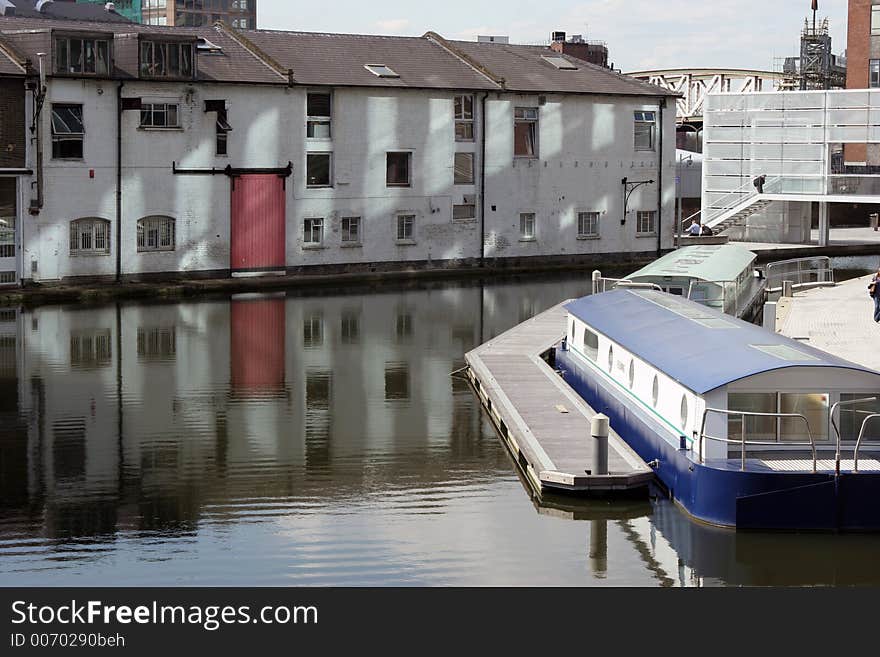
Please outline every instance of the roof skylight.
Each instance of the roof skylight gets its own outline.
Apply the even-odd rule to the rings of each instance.
[[[223,52],[221,47],[215,44],[207,39],[203,37],[199,37],[196,43],[196,47],[199,52],[205,52],[215,54],[220,54]]]
[[[713,314],[699,305],[695,305],[681,300],[675,296],[650,290],[630,291],[635,294],[678,315],[710,329],[738,329],[736,324]]]
[[[787,345],[782,344],[768,345],[753,345],[748,346],[780,359],[788,361],[819,361],[820,359]]]
[[[380,78],[400,78],[399,74],[389,67],[381,64],[374,64],[372,65],[368,64],[364,66],[368,71]]]
[[[541,56],[544,60],[559,70],[578,70],[578,66],[569,60],[562,57],[550,56]]]

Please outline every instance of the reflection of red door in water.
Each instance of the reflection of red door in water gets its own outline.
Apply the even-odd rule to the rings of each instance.
[[[246,174],[233,178],[231,212],[231,271],[240,273],[253,272],[283,271],[285,266],[285,179],[274,174]]]
[[[285,310],[284,299],[235,300],[231,302],[230,332],[231,336],[231,386],[234,394],[241,396],[278,392],[284,389],[285,363]]]

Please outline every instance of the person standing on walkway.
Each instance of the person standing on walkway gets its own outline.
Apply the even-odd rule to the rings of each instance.
[[[766,175],[760,175],[753,180],[753,184],[756,189],[758,194],[763,194],[764,185],[766,181]]]
[[[868,291],[874,302],[874,321],[880,323],[880,269],[878,269],[868,286]]]

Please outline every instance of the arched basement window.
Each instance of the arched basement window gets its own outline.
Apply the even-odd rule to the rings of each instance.
[[[70,222],[70,255],[108,255],[110,251],[110,221],[98,218],[81,218]]]
[[[170,216],[146,216],[137,222],[137,252],[170,251],[175,250],[175,219]]]

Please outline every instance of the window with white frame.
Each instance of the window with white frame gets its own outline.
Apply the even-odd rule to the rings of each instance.
[[[599,220],[600,214],[597,212],[578,212],[578,238],[584,239],[591,238],[595,238],[599,237]]]
[[[311,92],[307,94],[307,137],[313,139],[331,139],[331,94],[328,92]]]
[[[193,44],[169,41],[142,41],[140,45],[140,71],[142,77],[157,78],[177,78],[190,79],[194,77],[193,54]]]
[[[53,104],[51,115],[52,139],[52,159],[83,159],[83,154],[84,135],[83,108],[82,104]]]
[[[652,235],[656,234],[656,211],[637,211],[637,222],[636,231],[637,235]]]
[[[306,246],[320,246],[323,242],[324,222],[323,218],[306,218],[304,221],[304,232],[303,241]]]
[[[514,157],[534,158],[538,157],[538,108],[515,108],[514,123]]]
[[[361,217],[353,216],[348,217],[343,217],[341,221],[341,242],[346,245],[361,244]]]
[[[92,75],[98,76],[110,74],[110,39],[90,37],[59,36],[54,39],[55,72],[61,74]]]
[[[307,187],[328,187],[332,186],[331,162],[332,158],[332,153],[308,153],[306,171]]]
[[[655,112],[651,111],[636,111],[634,114],[634,149],[637,151],[653,151],[655,139]]]
[[[179,105],[175,103],[160,103],[146,102],[141,105],[140,126],[144,128],[179,128]]]
[[[534,241],[536,238],[536,217],[535,213],[520,213],[520,241]]]
[[[474,184],[474,153],[460,153],[456,152],[454,156],[454,184],[459,185],[470,185]]]
[[[175,247],[175,219],[167,216],[150,216],[137,220],[137,252],[161,251],[173,251]]]
[[[471,95],[458,95],[454,97],[455,141],[474,141],[474,97]]]
[[[69,243],[71,255],[106,255],[110,253],[110,221],[98,218],[82,218],[70,222],[70,239]]]
[[[871,59],[869,62],[869,88],[880,88],[880,59]]]
[[[880,35],[880,5],[873,5],[871,8],[871,35]]]
[[[398,242],[410,242],[414,241],[414,231],[415,215],[407,214],[402,214],[397,216],[397,227],[396,238]]]

